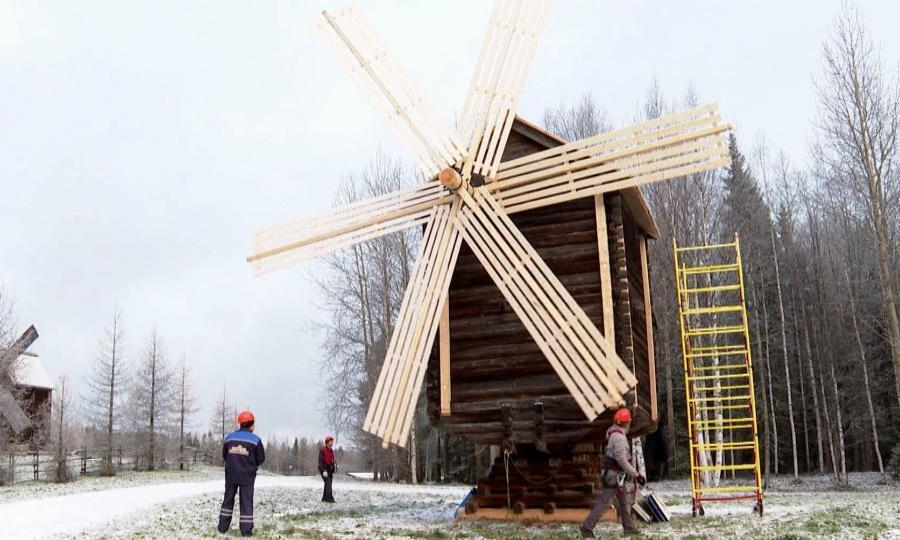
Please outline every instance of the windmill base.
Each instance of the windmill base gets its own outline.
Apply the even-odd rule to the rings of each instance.
[[[513,509],[503,508],[478,508],[475,512],[470,514],[463,508],[459,509],[456,516],[456,521],[469,521],[484,520],[516,522],[525,524],[538,523],[582,523],[587,516],[590,510],[586,508],[582,509],[571,508],[557,509],[551,514],[547,514],[542,509],[530,508],[523,510],[521,514],[516,514]],[[618,516],[615,508],[611,507],[601,516],[600,522],[618,522]]]
[[[601,489],[602,460],[593,444],[576,445],[575,451],[549,454],[540,452],[530,445],[517,445],[516,452],[506,461],[502,455],[496,458],[488,474],[478,479],[476,496],[466,504],[466,516],[482,516],[491,519],[508,519],[530,521],[579,521],[585,518]],[[616,518],[615,512],[611,511],[611,520]]]

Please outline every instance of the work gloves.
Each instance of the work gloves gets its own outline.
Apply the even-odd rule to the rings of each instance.
[[[327,478],[329,474],[328,471],[323,471],[322,473],[322,477],[325,478]]]

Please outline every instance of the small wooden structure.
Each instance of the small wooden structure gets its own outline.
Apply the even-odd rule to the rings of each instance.
[[[610,424],[610,412],[588,422],[526,329],[470,249],[462,247],[449,289],[449,301],[440,325],[438,343],[430,357],[426,381],[429,417],[436,427],[467,438],[477,445],[492,445],[513,449],[511,470],[514,492],[513,502],[524,501],[529,508],[555,502],[556,506],[585,507],[599,486],[597,448]],[[657,227],[638,189],[632,188],[517,213],[511,219],[598,328],[602,330],[639,382],[627,398],[636,413],[632,433],[639,435],[655,430],[657,411],[653,331],[646,250],[647,240],[658,235]],[[503,162],[563,144],[564,140],[518,117],[512,127]],[[489,475],[479,479],[478,505],[484,507],[507,505],[504,459],[498,456]],[[441,358],[450,363],[450,382],[441,392],[440,369]],[[441,407],[450,407],[450,414],[441,414]],[[555,480],[542,483],[555,473]]]
[[[36,329],[31,325],[21,336],[6,348],[0,348],[0,425],[3,441],[8,443],[38,447],[45,443],[49,435],[51,398],[53,385],[37,354],[27,350],[39,336]]]

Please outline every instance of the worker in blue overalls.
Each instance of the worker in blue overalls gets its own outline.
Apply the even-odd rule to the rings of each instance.
[[[225,466],[225,494],[219,517],[218,531],[223,534],[227,532],[232,520],[235,497],[239,491],[239,526],[242,536],[251,536],[254,525],[253,516],[253,503],[254,485],[258,467],[264,463],[265,459],[264,447],[260,438],[254,434],[255,418],[251,411],[244,411],[239,414],[237,420],[241,428],[227,435],[223,441],[222,455]]]

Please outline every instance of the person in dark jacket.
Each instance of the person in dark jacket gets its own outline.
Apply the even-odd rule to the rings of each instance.
[[[239,414],[237,420],[241,428],[227,435],[223,441],[222,455],[225,466],[225,494],[219,517],[218,531],[223,534],[227,532],[232,520],[235,497],[239,490],[239,526],[242,536],[251,536],[254,525],[253,516],[253,503],[254,485],[258,467],[265,462],[265,453],[261,439],[253,433],[255,422],[254,415],[249,411],[244,411]]]
[[[333,447],[333,437],[329,435],[324,438],[324,446],[321,447],[318,457],[318,470],[324,481],[324,487],[322,501],[331,503],[335,503],[332,492],[332,486],[333,476],[336,470],[336,465]]]

